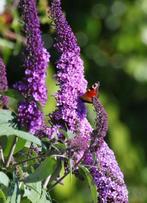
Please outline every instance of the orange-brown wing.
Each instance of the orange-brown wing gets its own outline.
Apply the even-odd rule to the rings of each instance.
[[[83,101],[88,103],[92,103],[92,98],[94,97],[98,97],[99,95],[99,83],[94,83],[96,84],[92,85],[92,87],[88,89],[86,93],[80,97]]]

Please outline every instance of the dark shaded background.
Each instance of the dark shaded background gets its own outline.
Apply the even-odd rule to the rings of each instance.
[[[81,48],[81,55],[85,64],[85,75],[90,85],[99,80],[101,84],[100,98],[104,105],[109,115],[109,131],[107,138],[109,144],[114,151],[121,168],[124,173],[126,182],[128,186],[130,203],[143,203],[147,202],[147,168],[146,164],[147,146],[146,136],[147,128],[147,121],[146,117],[147,113],[147,0],[108,0],[89,0],[63,0],[63,8],[70,24],[78,39],[79,44]],[[23,76],[23,70],[22,66],[23,60],[23,52],[25,41],[23,34],[23,23],[20,18],[17,8],[17,0],[6,2],[6,7],[3,7],[4,0],[0,0],[0,53],[7,64],[9,85],[11,87],[14,82]],[[49,101],[44,109],[45,115],[52,111],[55,107],[55,101],[52,95],[57,90],[53,76],[56,72],[54,64],[57,56],[52,47],[54,32],[54,26],[51,20],[47,16],[47,0],[40,0],[38,3],[38,10],[40,18],[43,38],[46,46],[52,55],[51,64],[49,68],[47,81],[49,92]],[[72,203],[90,203],[90,193],[86,183],[79,181],[73,177],[67,177],[63,186],[57,186],[55,190],[52,194],[56,200],[55,202]],[[89,120],[94,123],[95,115],[91,106],[87,104]]]

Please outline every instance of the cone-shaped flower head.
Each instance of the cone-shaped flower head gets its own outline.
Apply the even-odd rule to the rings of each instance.
[[[78,45],[77,44],[77,40],[75,36],[64,15],[62,11],[61,4],[61,0],[54,0],[52,1],[51,10],[51,14],[54,20],[56,26],[57,34],[57,43],[55,45],[59,52],[63,53],[68,52],[72,52],[77,53],[78,56],[80,53],[80,49]]]
[[[80,156],[82,151],[87,149],[90,136],[92,129],[89,123],[86,118],[86,113],[84,103],[80,100],[80,96],[86,92],[87,82],[84,77],[84,71],[83,62],[80,56],[80,50],[77,44],[76,39],[62,12],[60,0],[53,0],[51,7],[51,14],[55,22],[57,35],[56,42],[55,46],[61,55],[57,63],[57,79],[60,89],[56,95],[57,103],[57,109],[52,116],[54,123],[60,124],[72,131],[77,135],[71,142],[71,146],[78,148]],[[89,166],[91,173],[96,184],[100,195],[100,199],[101,203],[112,202],[121,202],[127,203],[127,191],[123,179],[123,175],[120,170],[118,166],[113,153],[106,144],[103,139],[106,134],[107,130],[107,116],[102,106],[99,102],[95,101],[94,105],[96,106],[98,115],[97,114],[97,119],[100,124],[100,126],[97,125],[96,131],[101,139],[100,143],[97,141],[99,140],[92,137],[94,146],[95,148],[95,140],[96,142],[96,146],[100,144],[96,152],[97,160],[100,165],[100,170],[93,160],[93,155],[91,152],[87,153],[84,163]],[[115,178],[118,180],[113,180]]]
[[[25,29],[24,27],[26,39],[25,62],[24,60],[25,76],[23,81],[18,82],[14,87],[18,89],[25,97],[25,101],[20,103],[18,110],[18,120],[21,126],[25,128],[32,133],[37,133],[44,125],[43,113],[41,111],[38,107],[37,102],[43,105],[46,103],[47,97],[47,91],[45,82],[46,78],[46,73],[49,60],[50,56],[44,46],[42,41],[40,28],[39,19],[37,15],[36,4],[36,0],[20,0],[20,6],[24,23]]]
[[[66,20],[61,8],[61,4],[60,0],[53,0],[51,7],[51,14],[54,20],[56,28],[57,37],[55,46],[60,53],[60,57],[57,63],[57,80],[60,86],[60,90],[58,92],[56,96],[57,104],[57,110],[53,116],[55,121],[58,122],[63,121],[70,130],[77,133],[77,131],[83,136],[85,136],[85,139],[88,139],[88,136],[92,129],[88,122],[86,118],[86,112],[85,107],[83,103],[80,99],[80,96],[84,94],[87,86],[87,82],[84,77],[84,68],[82,59],[80,57],[80,49],[77,43],[76,38],[69,25]]]
[[[108,146],[104,140],[104,138],[106,135],[108,128],[108,121],[107,114],[104,108],[100,102],[98,98],[94,97],[93,99],[93,103],[96,111],[96,129],[92,131],[90,151],[86,156],[85,161],[84,161],[86,165],[89,165],[90,171],[96,184],[99,195],[99,202],[102,203],[110,202],[119,203],[127,203],[128,201],[128,194],[126,186],[124,182],[124,178],[122,173],[118,165],[113,152]],[[93,159],[93,152],[95,152],[96,158],[95,162]]]
[[[124,180],[123,174],[120,169],[115,158],[115,156],[113,152],[108,146],[105,141],[104,141],[98,149],[96,153],[96,161],[93,160],[93,154],[91,153],[87,154],[85,161],[85,164],[90,166],[89,167],[90,171],[98,190],[99,196],[98,202],[101,203],[113,203],[111,202],[118,203],[128,203],[128,193]]]
[[[37,15],[36,4],[35,6],[36,2],[35,0],[20,0],[20,7],[22,11],[22,15],[25,26],[26,43],[25,60],[24,64],[25,72],[25,77],[23,82],[19,82],[14,86],[26,97],[33,97],[34,100],[44,105],[46,103],[47,97],[47,91],[45,83],[46,75],[46,71],[48,64],[50,56],[47,51],[44,47],[42,42],[40,28],[39,19]]]

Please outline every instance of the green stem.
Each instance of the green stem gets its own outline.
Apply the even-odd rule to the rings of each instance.
[[[18,137],[15,136],[11,149],[9,153],[9,154],[6,164],[6,168],[9,167],[10,164],[12,160],[13,154],[16,146],[17,140],[18,142]]]
[[[46,189],[48,184],[50,180],[50,177],[52,176],[48,176],[45,181],[43,185],[43,188]]]

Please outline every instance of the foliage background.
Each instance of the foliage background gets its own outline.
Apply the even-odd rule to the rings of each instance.
[[[109,132],[107,138],[109,144],[114,151],[121,168],[125,175],[125,179],[129,190],[129,198],[131,203],[142,203],[147,202],[147,168],[146,164],[147,158],[147,145],[146,138],[147,126],[146,122],[147,108],[147,19],[147,0],[98,0],[74,0],[76,1],[63,0],[63,8],[69,22],[77,36],[79,44],[81,48],[81,55],[85,63],[85,71],[86,77],[89,83],[89,86],[98,80],[101,82],[101,90],[100,97],[109,115]],[[19,16],[17,8],[18,0],[0,0],[0,53],[4,59],[7,66],[9,84],[10,88],[14,82],[23,76],[23,71],[21,65],[23,61],[24,38],[22,30],[23,24]],[[46,48],[52,53],[52,62],[48,70],[48,76],[47,80],[49,95],[49,99],[47,104],[44,109],[45,115],[52,111],[55,107],[55,101],[52,96],[55,92],[57,88],[55,84],[54,75],[56,71],[52,64],[56,60],[57,56],[52,47],[54,34],[54,27],[51,21],[47,16],[48,3],[47,0],[40,0],[38,3],[38,9],[41,23],[41,27]],[[78,181],[75,177],[67,177],[64,182],[64,186],[57,186],[52,193],[53,198],[58,202],[69,203],[90,203],[89,190],[85,182]],[[93,123],[95,115],[91,106],[87,104],[89,120]],[[4,11],[3,7],[3,3],[7,3]]]

